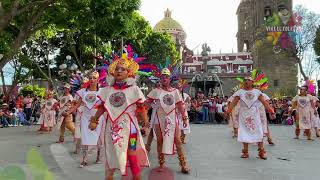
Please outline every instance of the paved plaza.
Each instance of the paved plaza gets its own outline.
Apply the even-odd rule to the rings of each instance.
[[[305,180],[318,180],[320,176],[320,138],[313,141],[308,141],[303,138],[299,141],[292,138],[294,134],[294,128],[290,126],[271,126],[271,128],[276,146],[265,146],[268,154],[268,160],[261,160],[256,158],[257,154],[257,145],[250,146],[250,158],[246,160],[240,158],[241,146],[236,140],[231,138],[231,129],[224,125],[192,125],[192,134],[187,138],[188,142],[185,146],[188,161],[191,166],[192,170],[190,175],[182,175],[179,171],[177,156],[166,157],[167,164],[171,171],[174,172],[176,180]],[[36,131],[37,127],[18,127],[14,128],[5,128],[0,129],[0,170],[3,171],[6,167],[13,166],[21,167],[24,171],[28,180],[32,180],[32,174],[30,171],[30,167],[27,163],[27,152],[33,148],[38,151],[46,163],[49,169],[57,180],[102,180],[104,176],[103,165],[93,164],[95,157],[94,153],[90,156],[89,166],[83,169],[78,168],[79,164],[79,159],[72,153],[74,149],[71,136],[68,135],[64,144],[54,144],[58,137],[54,134],[37,135]],[[155,143],[153,143],[150,155],[151,167],[143,170],[143,179],[147,180],[150,172],[157,164],[155,149]],[[120,179],[118,175],[116,179]]]

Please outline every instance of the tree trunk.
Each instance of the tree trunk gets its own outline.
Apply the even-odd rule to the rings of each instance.
[[[2,69],[13,57],[19,49],[23,44],[26,39],[34,32],[34,30],[33,28],[37,21],[43,13],[44,11],[54,0],[49,0],[51,1],[46,1],[46,3],[41,6],[37,11],[31,18],[30,21],[26,22],[22,29],[20,31],[18,35],[11,46],[10,51],[4,55],[0,62],[0,69]]]
[[[5,81],[4,74],[2,69],[0,69],[1,76],[2,80],[3,92],[4,96],[6,93],[6,86]]]
[[[73,54],[74,55],[79,67],[80,71],[83,71],[82,62],[80,60],[75,47],[73,47],[75,46],[71,47],[71,50]]]
[[[10,12],[5,13],[0,19],[0,35],[6,27],[10,24],[10,22],[15,15],[18,9],[19,5],[19,0],[14,0],[13,4],[9,11]]]
[[[13,3],[12,7],[10,8],[9,12],[5,13],[1,19],[0,20],[0,34],[3,32],[6,27],[8,27],[8,26],[13,18],[19,15],[20,15],[25,12],[30,11],[36,6],[40,4],[41,7],[41,3],[44,4],[45,4],[49,1],[51,1],[52,0],[36,1],[32,1],[24,6],[23,7],[19,7],[19,0],[15,0]]]
[[[308,78],[305,73],[303,69],[302,63],[300,59],[298,57],[295,59],[297,59],[300,72],[304,79],[305,80],[309,79]]]

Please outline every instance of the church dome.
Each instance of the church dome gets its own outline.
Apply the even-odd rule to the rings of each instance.
[[[171,11],[168,9],[167,9],[164,14],[165,16],[162,20],[157,23],[154,28],[155,31],[168,31],[166,30],[173,31],[171,30],[178,31],[184,31],[182,27],[179,22],[178,22],[171,17]]]

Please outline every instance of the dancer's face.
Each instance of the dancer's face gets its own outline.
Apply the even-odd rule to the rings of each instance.
[[[300,94],[305,95],[307,94],[306,88],[300,88]]]
[[[118,63],[115,69],[114,76],[115,80],[118,81],[122,81],[128,78],[128,70],[123,64],[119,63]]]
[[[168,75],[161,75],[161,82],[162,86],[167,87],[171,86],[170,85],[170,76]]]
[[[98,82],[98,78],[92,75],[89,76],[89,81],[90,85],[96,85]]]
[[[64,93],[67,94],[71,91],[70,90],[69,88],[64,88]]]
[[[249,79],[246,79],[245,82],[245,87],[248,88],[252,88],[253,86],[253,81]]]

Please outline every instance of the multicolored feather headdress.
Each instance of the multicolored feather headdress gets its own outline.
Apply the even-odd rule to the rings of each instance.
[[[312,80],[307,79],[304,84],[303,86],[307,87],[307,92],[310,94],[315,94],[316,86],[315,87],[315,82]]]
[[[179,64],[173,65],[172,66],[171,61],[169,57],[167,57],[165,62],[164,64],[160,64],[157,66],[152,64],[147,66],[151,69],[152,69],[152,75],[148,79],[155,83],[159,82],[160,78],[160,76],[166,74],[164,75],[169,75],[172,81],[179,81],[180,79],[179,75],[180,73],[181,66]]]
[[[260,90],[264,90],[268,88],[267,81],[268,83],[268,78],[263,74],[259,72],[258,71],[257,69],[253,69],[251,75],[252,76],[245,77],[243,78],[239,77],[235,78],[242,84],[248,79],[253,81],[254,86],[259,87]]]
[[[105,54],[104,56],[101,55],[94,57],[98,60],[104,65],[96,68],[100,69],[104,69],[105,70],[105,74],[107,74],[107,70],[110,75],[113,75],[117,64],[120,63],[124,65],[129,71],[129,77],[134,77],[137,75],[151,76],[153,72],[151,72],[154,68],[154,67],[146,65],[147,64],[141,64],[141,62],[146,59],[143,57],[139,57],[137,53],[134,52],[132,46],[130,45],[125,45],[121,56],[117,55],[114,51],[109,55]]]

